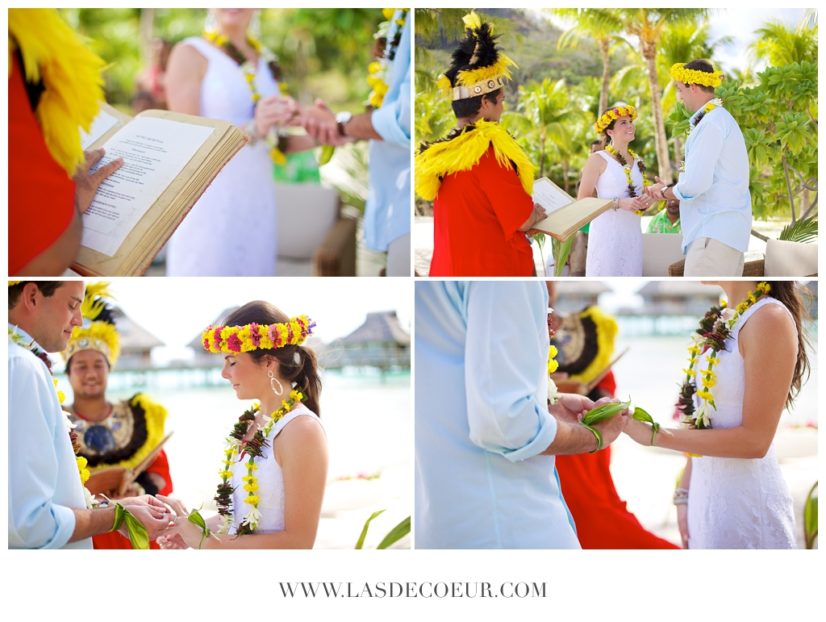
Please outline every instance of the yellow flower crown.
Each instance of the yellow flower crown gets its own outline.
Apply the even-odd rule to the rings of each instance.
[[[21,280],[9,280],[8,283],[8,287],[12,287],[22,282]]]
[[[711,73],[692,69],[686,69],[684,63],[677,63],[671,66],[670,75],[674,80],[685,84],[697,84],[703,86],[716,88],[721,84],[723,77],[722,71],[715,71]]]
[[[275,349],[290,345],[301,345],[311,333],[316,324],[305,315],[292,318],[286,322],[267,325],[252,323],[242,326],[210,326],[202,332],[202,344],[205,350],[214,353],[236,354],[259,349]]]
[[[63,360],[67,361],[76,353],[83,350],[94,350],[101,353],[107,360],[110,366],[114,368],[120,353],[120,338],[118,330],[112,321],[96,320],[103,311],[107,309],[105,299],[110,296],[108,290],[109,282],[100,282],[87,285],[81,307],[82,316],[92,322],[82,327],[75,327],[66,349],[61,354]]]
[[[599,133],[603,133],[609,127],[611,123],[624,116],[630,116],[633,121],[637,118],[637,112],[634,106],[628,105],[624,105],[620,106],[616,106],[603,113],[595,123],[593,127]]]

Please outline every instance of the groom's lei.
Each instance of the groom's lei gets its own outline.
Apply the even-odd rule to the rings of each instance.
[[[687,132],[687,136],[691,134],[691,132],[703,119],[708,113],[718,107],[722,107],[722,100],[719,98],[714,98],[706,103],[698,114],[689,120],[689,128]]]
[[[18,331],[16,327],[8,326],[8,335],[10,340],[21,347],[28,350],[44,363],[52,375],[51,361],[45,351],[41,349],[33,338],[28,340],[23,337]],[[87,466],[87,459],[77,455],[79,448],[76,438],[76,434],[70,427],[68,431],[73,450],[76,456],[76,461],[82,485],[85,485],[90,476],[90,472]],[[52,377],[52,381],[57,394],[58,400],[61,406],[65,400],[65,394],[57,388],[58,382],[57,378]],[[87,497],[87,507],[90,501]]]
[[[692,428],[699,429],[712,428],[711,409],[716,409],[712,389],[716,384],[716,375],[713,368],[719,360],[718,353],[725,348],[725,342],[731,337],[731,330],[743,313],[761,298],[769,294],[771,287],[767,282],[759,282],[755,291],[750,291],[742,302],[738,304],[734,311],[726,309],[725,301],[718,306],[712,306],[706,313],[700,323],[689,349],[689,366],[683,370],[686,376],[681,387],[679,400],[677,406],[683,417],[682,421]],[[699,357],[707,351],[708,367],[700,372],[702,389],[698,390],[695,379]],[[699,400],[699,405],[695,410],[694,401],[695,393]]]

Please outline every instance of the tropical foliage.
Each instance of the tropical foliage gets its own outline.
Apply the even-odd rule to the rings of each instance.
[[[651,174],[673,180],[683,153],[688,114],[678,100],[669,73],[672,63],[707,57],[719,68],[721,51],[733,41],[731,37],[712,38],[710,24],[714,19],[714,9],[554,9],[541,12],[500,9],[481,11],[499,33],[501,46],[519,65],[507,92],[508,110],[501,120],[530,155],[541,173],[572,193],[595,136],[590,126],[601,111],[619,101],[635,105],[639,111],[634,149],[643,157]],[[756,218],[778,217],[793,225],[802,219],[812,219],[790,230],[787,235],[809,237],[817,217],[817,15],[809,10],[796,28],[772,20],[753,32],[749,65],[735,69],[721,64],[726,78],[718,93],[743,130],[751,165],[750,189]],[[429,9],[416,11],[416,140],[427,141],[442,137],[455,123],[449,103],[434,88],[435,79],[448,66],[449,54],[461,36],[462,9]]]

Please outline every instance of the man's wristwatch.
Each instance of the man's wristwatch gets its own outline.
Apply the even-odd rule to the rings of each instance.
[[[345,127],[348,122],[352,119],[352,113],[348,111],[341,111],[336,116],[336,121],[339,135],[342,137],[346,137]]]

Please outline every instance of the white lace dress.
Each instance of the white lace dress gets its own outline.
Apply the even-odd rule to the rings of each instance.
[[[631,211],[609,209],[592,221],[590,225],[586,261],[586,276],[642,276],[643,254],[641,218]],[[598,151],[598,155],[606,160],[606,169],[597,181],[596,190],[598,198],[624,198],[629,196],[626,177],[623,168],[616,159],[605,151]],[[643,179],[636,160],[631,169],[632,180],[636,188],[638,196],[642,194]]]
[[[277,251],[276,231],[277,219],[273,166],[265,140],[243,147],[215,178],[172,236],[167,248],[166,270],[168,276],[270,276],[275,274]],[[201,116],[229,121],[240,127],[252,120],[254,112],[250,89],[238,64],[205,40],[193,36],[183,43],[194,47],[209,63],[201,85],[200,109]],[[278,94],[278,86],[262,58],[258,64],[255,81],[258,91],[263,97]]]
[[[288,423],[301,416],[310,416],[320,424],[320,419],[303,404],[299,404],[275,424],[268,438],[270,443],[263,451],[263,455],[255,460],[258,467],[255,473],[258,479],[259,487],[258,495],[260,500],[258,508],[261,514],[261,519],[256,533],[262,534],[283,531],[285,524],[284,512],[285,504],[283,474],[280,466],[274,457],[274,449],[278,435]],[[235,490],[232,496],[233,510],[233,522],[229,533],[234,534],[249,510],[244,500],[248,494],[243,488],[245,483],[243,479],[247,475],[246,459],[235,463],[230,467],[233,474],[231,483]]]
[[[704,549],[775,549],[795,547],[794,522],[792,499],[781,473],[772,445],[764,458],[746,459],[711,457],[692,458],[692,469],[689,490],[688,512],[689,548]],[[719,429],[733,428],[741,425],[744,396],[744,362],[739,350],[738,341],[739,331],[752,315],[765,305],[776,304],[786,308],[774,298],[763,298],[746,311],[732,330],[732,336],[726,343],[727,350],[720,353],[715,369],[718,381],[713,390],[717,409],[712,416],[712,427]],[[700,368],[707,368],[706,357],[702,356]]]

